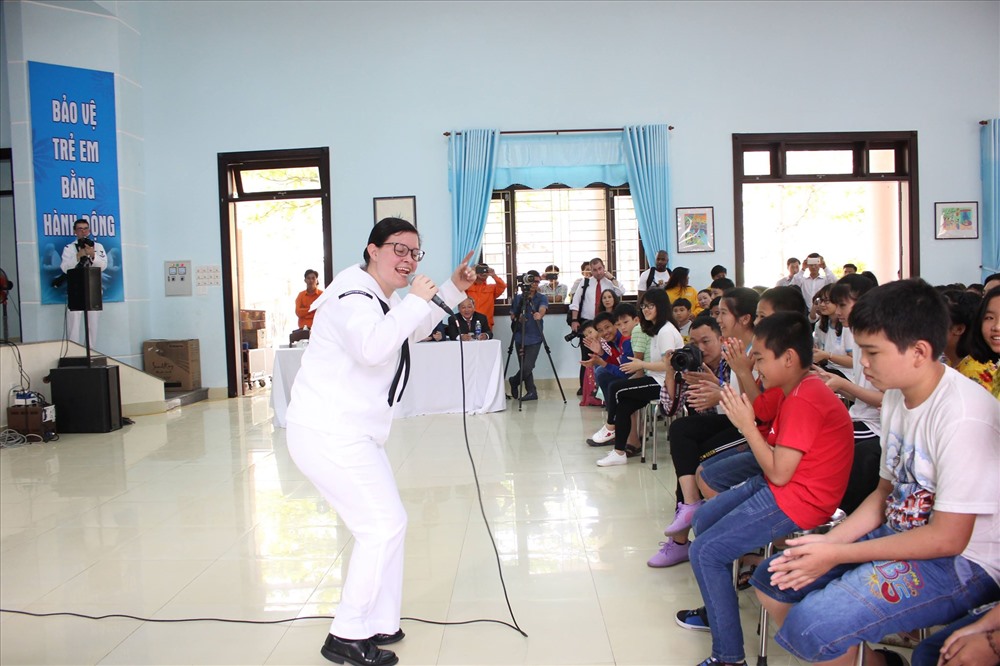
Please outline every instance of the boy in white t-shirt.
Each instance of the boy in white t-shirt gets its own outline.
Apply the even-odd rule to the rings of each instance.
[[[846,520],[826,534],[789,539],[786,550],[757,568],[752,580],[759,599],[781,627],[774,639],[800,661],[854,664],[859,645],[896,632],[949,623],[975,607],[999,597],[1000,588],[1000,404],[972,382],[939,361],[947,337],[948,311],[939,294],[926,282],[916,279],[893,282],[873,289],[856,302],[850,320],[865,377],[884,394],[881,419],[883,448],[879,487]],[[866,649],[865,664],[876,666],[898,659],[898,655]]]

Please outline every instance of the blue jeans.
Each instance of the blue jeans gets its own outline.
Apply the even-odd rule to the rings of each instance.
[[[863,641],[876,642],[888,634],[952,622],[966,614],[968,610],[995,599],[1000,592],[997,585],[981,567],[961,556],[924,560],[871,562],[862,564],[839,565],[800,591],[782,590],[770,585],[767,560],[758,567],[750,581],[761,593],[781,602],[794,605],[774,639],[799,660],[811,663],[826,661],[839,657]],[[863,536],[862,540],[876,539],[894,534],[891,529],[884,525]]]
[[[696,511],[692,525],[697,536],[690,549],[691,564],[704,600],[712,636],[712,657],[724,662],[735,663],[743,661],[745,656],[737,595],[732,579],[732,568],[734,560],[751,550],[763,546],[800,528],[778,508],[773,494],[762,476],[758,476],[737,487],[727,491],[708,501]]]
[[[745,451],[733,454],[708,464],[703,463],[701,476],[703,481],[711,488],[717,492],[723,492],[743,482],[752,477],[762,475],[762,471],[752,451]]]

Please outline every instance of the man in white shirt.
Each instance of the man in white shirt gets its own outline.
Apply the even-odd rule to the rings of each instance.
[[[591,274],[590,278],[584,278],[583,282],[575,292],[569,307],[570,313],[570,325],[573,332],[578,332],[582,321],[592,320],[598,311],[598,305],[602,292],[609,289],[621,296],[623,291],[607,272],[602,258],[595,258],[590,261]],[[587,360],[590,356],[590,350],[584,345],[580,343],[581,360]],[[586,368],[581,365],[580,370],[580,389],[577,394],[582,396],[582,390],[584,375]]]
[[[670,277],[671,272],[668,267],[668,253],[664,249],[657,252],[655,259],[655,266],[649,268],[640,275],[638,282],[638,298],[640,301],[644,292],[653,288],[663,288]]]
[[[796,273],[791,284],[799,287],[805,300],[806,304],[812,304],[816,293],[825,285],[835,283],[837,279],[833,272],[827,267],[823,258],[817,253],[812,253],[807,256],[806,263],[806,270]],[[810,319],[815,322],[815,318],[811,314]],[[824,275],[819,275],[822,268]]]
[[[75,221],[74,230],[77,239],[66,245],[62,253],[60,269],[65,273],[77,267],[98,267],[102,272],[107,268],[108,262],[103,245],[89,238],[90,230],[89,223],[86,219],[80,218]],[[70,339],[80,344],[84,344],[80,329],[82,311],[67,310],[67,333]],[[89,345],[92,349],[96,346],[97,330],[100,311],[91,311],[87,313],[88,319],[87,326],[89,333]]]
[[[800,262],[797,258],[793,257],[788,259],[786,263],[788,272],[788,275],[778,280],[775,286],[780,287],[792,286],[795,278],[799,273],[800,269]]]

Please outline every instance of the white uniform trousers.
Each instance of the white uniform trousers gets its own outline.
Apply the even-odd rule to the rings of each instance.
[[[83,332],[82,311],[78,311],[66,310],[67,335],[70,340],[79,344],[84,345]],[[88,311],[88,324],[90,345],[91,349],[96,348],[97,333],[100,311]]]
[[[369,439],[350,441],[294,423],[288,423],[287,443],[290,456],[298,467],[337,512],[353,535],[355,543],[340,602],[329,632],[342,639],[366,639],[377,633],[393,634],[400,628],[404,545],[407,520],[388,458],[383,447]]]

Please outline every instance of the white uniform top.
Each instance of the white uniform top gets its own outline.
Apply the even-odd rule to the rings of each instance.
[[[66,245],[62,253],[60,269],[65,273],[70,270],[76,268],[79,262],[77,255],[78,250],[76,239],[67,245]],[[94,244],[95,255],[92,261],[92,266],[98,268],[102,271],[106,269],[108,263],[106,254],[102,244],[95,241]]]
[[[286,421],[351,440],[370,439],[382,445],[389,434],[393,409],[388,403],[389,388],[395,375],[403,341],[409,339],[411,346],[426,337],[441,320],[441,309],[416,295],[386,297],[374,278],[358,264],[340,272],[310,308],[316,312],[308,346],[303,354],[301,368],[294,380]],[[453,309],[467,297],[450,280],[440,286],[439,295]],[[392,309],[385,315],[376,298],[386,302]]]

